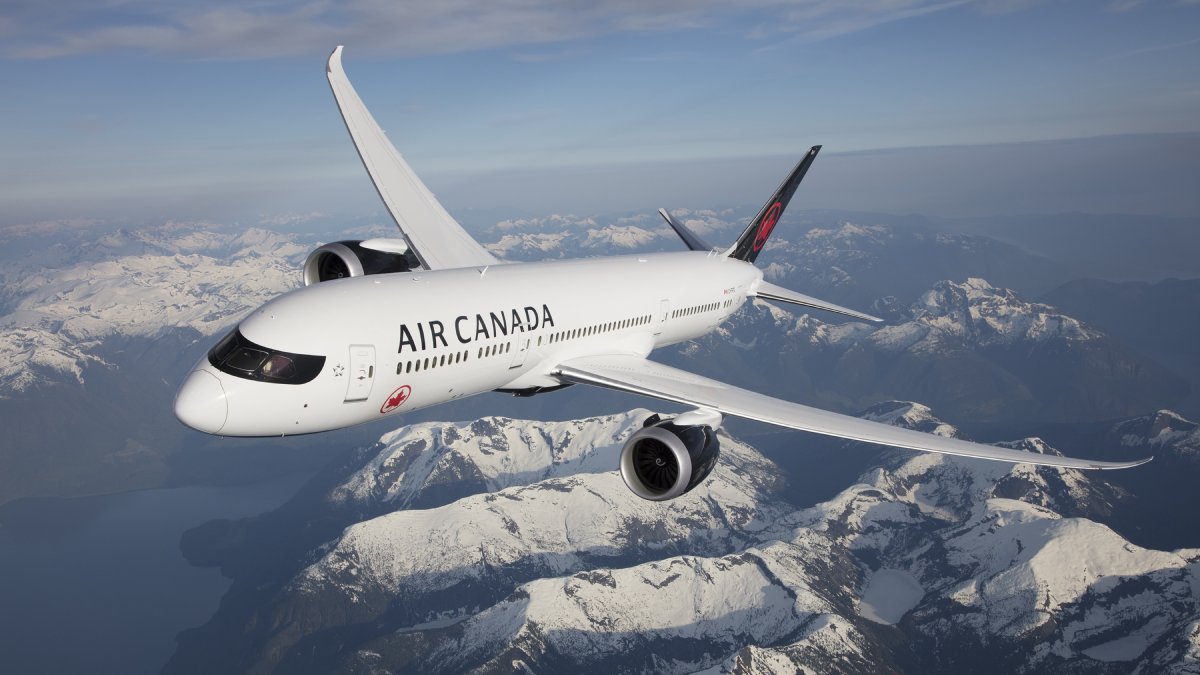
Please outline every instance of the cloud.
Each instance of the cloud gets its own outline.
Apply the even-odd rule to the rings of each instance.
[[[834,0],[815,0],[808,2],[795,3],[783,13],[783,21],[763,31],[768,32],[790,33],[801,39],[825,39],[862,31],[880,25],[972,4],[986,8],[994,4],[993,0],[945,0],[931,2],[927,0],[863,0],[859,2],[838,2]]]
[[[1110,57],[1114,59],[1125,58],[1150,53],[1173,50],[1200,44],[1200,37],[1181,41],[1151,45],[1123,52]]]
[[[849,33],[966,4],[975,4],[986,13],[1014,5],[1021,6],[1038,0],[671,0],[440,0],[432,3],[391,0],[215,0],[199,4],[177,0],[66,0],[50,3],[39,0],[10,1],[0,22],[4,54],[11,58],[41,59],[127,50],[214,59],[259,59],[324,53],[336,44],[353,45],[356,52],[380,55],[405,55],[460,52],[505,47],[528,47],[619,33],[691,30],[711,26],[745,26],[746,35],[763,37],[794,35],[818,39]]]

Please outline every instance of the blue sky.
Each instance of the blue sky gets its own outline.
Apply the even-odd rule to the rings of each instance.
[[[824,143],[826,156],[861,157],[876,149],[986,145],[1134,134],[1200,133],[1200,2],[1173,0],[1076,1],[760,0],[741,2],[600,0],[596,2],[497,0],[492,2],[274,1],[191,3],[173,0],[69,0],[62,2],[9,2],[0,7],[0,116],[0,224],[57,218],[146,219],[186,218],[243,219],[280,213],[364,214],[379,210],[324,82],[323,61],[335,44],[346,44],[345,65],[351,79],[399,148],[451,208],[516,207],[533,211],[569,209],[543,187],[575,198],[583,212],[653,207],[650,185],[660,181],[668,207],[754,202],[808,145]],[[832,186],[815,204],[828,208],[937,209],[937,191],[910,204],[869,198],[887,185]],[[763,157],[761,177],[712,175]],[[1086,195],[1060,207],[1088,212]],[[1184,137],[1183,161],[1196,154],[1192,137]],[[1163,209],[1186,214],[1194,200]],[[522,187],[504,178],[529,177]]]

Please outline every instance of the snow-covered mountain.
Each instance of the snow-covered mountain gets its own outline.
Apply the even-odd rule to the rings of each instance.
[[[1133,447],[1148,447],[1165,451],[1176,457],[1200,463],[1200,425],[1185,418],[1171,410],[1161,410],[1151,415],[1134,418],[1120,422],[1113,427],[1112,433],[1120,437],[1122,445]]]
[[[486,244],[486,248],[500,258],[513,261],[523,261],[581,257],[662,250],[670,250],[672,246],[678,247],[678,238],[656,215],[642,214],[617,218],[609,222],[599,223],[596,218],[557,214],[544,218],[527,218],[503,221],[493,226],[488,234],[495,240]]]
[[[1101,451],[1107,456],[1118,456],[1138,448],[1140,452],[1154,455],[1155,460],[1136,473],[1117,472],[1105,478],[1132,495],[1113,515],[1111,522],[1115,528],[1144,545],[1166,549],[1197,545],[1194,533],[1200,532],[1200,492],[1196,491],[1197,476],[1200,472],[1200,425],[1171,410],[1161,410],[1154,413],[1127,419],[1092,430],[1075,430],[1078,447]]]
[[[985,422],[1077,421],[1111,419],[1173,404],[1187,393],[1186,383],[1160,366],[1090,326],[1051,307],[1025,300],[1010,289],[997,288],[983,279],[972,278],[963,282],[939,281],[905,308],[898,303],[875,307],[890,322],[877,327],[855,322],[846,323],[758,301],[712,333],[685,346],[673,363],[718,364],[721,372],[740,378],[736,383],[795,400],[813,401],[832,408],[862,408],[880,400],[899,398],[920,400],[961,418]]]
[[[175,388],[188,367],[201,357],[210,338],[258,305],[299,283],[298,265],[311,246],[296,237],[258,228],[234,232],[207,224],[171,224],[139,229],[95,229],[85,226],[49,235],[39,228],[7,235],[0,271],[0,422],[10,432],[0,448],[0,503],[22,496],[87,494],[158,486],[198,468],[206,459],[183,471],[173,460],[186,433],[169,410]]]
[[[45,258],[8,266],[4,273],[5,306],[10,310],[0,318],[0,398],[37,386],[65,380],[83,384],[87,366],[116,367],[102,357],[104,341],[115,337],[152,338],[170,329],[189,330],[206,337],[224,329],[244,314],[274,296],[299,284],[298,265],[311,247],[287,236],[258,228],[223,235],[202,225],[169,225],[162,228],[114,231],[86,244],[48,252],[59,266],[48,267]]]
[[[424,423],[403,427],[380,438],[381,449],[369,448],[362,450],[373,455],[365,465],[328,493],[329,506],[339,510],[352,509],[359,513],[379,513],[405,508],[443,505],[460,496],[497,490],[538,480],[610,470],[621,442],[641,426],[641,420],[651,413],[639,410],[626,414],[560,422],[544,422],[534,429],[526,422],[493,416],[466,423]],[[449,488],[462,492],[448,495]]]
[[[1051,261],[1019,248],[988,237],[952,231],[925,223],[901,225],[902,219],[896,219],[889,224],[877,218],[831,219],[825,214],[800,212],[801,224],[777,228],[762,257],[768,277],[779,284],[806,289],[805,292],[846,304],[868,305],[877,299],[891,296],[906,300],[921,293],[937,280],[982,277],[1025,294],[1037,295],[1067,279],[1064,270]]]
[[[1190,672],[1200,651],[1200,550],[1157,551],[1136,546],[1100,522],[1129,496],[1090,473],[896,451],[829,501],[801,510],[780,499],[779,468],[751,447],[725,436],[721,464],[705,484],[672,503],[649,503],[631,496],[614,471],[619,441],[647,412],[559,423],[485,419],[473,423],[427,424],[389,434],[357,457],[339,479],[306,497],[345,515],[349,528],[292,562],[293,571],[272,583],[238,588],[209,625],[185,636],[166,672],[242,671],[333,672],[759,672],[1045,672]],[[880,421],[952,436],[958,432],[919,404],[890,402],[863,413]],[[1038,438],[1010,443],[1034,452],[1058,452]]]

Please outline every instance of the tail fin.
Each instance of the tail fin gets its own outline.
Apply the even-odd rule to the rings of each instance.
[[[726,254],[731,257],[753,263],[769,237],[787,205],[822,146],[818,145],[812,147],[770,198],[763,206],[747,228]]]

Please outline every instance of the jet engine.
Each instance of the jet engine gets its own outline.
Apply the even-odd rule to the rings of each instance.
[[[722,421],[719,414],[696,410],[671,419],[653,415],[644,422],[643,428],[632,435],[622,449],[620,459],[620,473],[625,483],[634,494],[647,500],[662,501],[673,499],[693,489],[709,475],[715,466],[719,455],[719,442],[716,431]]]
[[[409,271],[420,266],[419,260],[410,252],[405,240],[376,238],[363,241],[349,240],[335,242],[322,245],[309,254],[303,266],[303,281],[305,286],[341,278]]]

